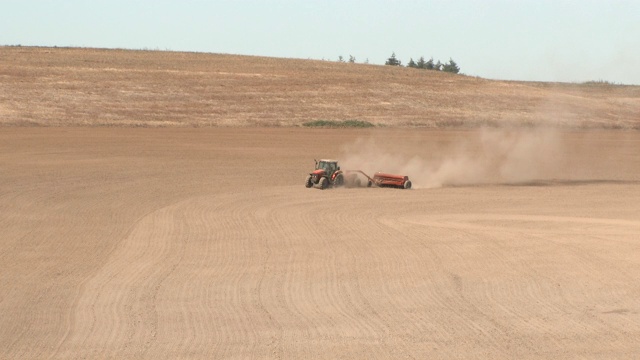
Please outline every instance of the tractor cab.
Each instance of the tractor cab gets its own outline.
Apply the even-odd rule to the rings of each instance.
[[[337,160],[330,160],[325,159],[317,161],[316,162],[316,170],[324,170],[327,176],[330,177],[334,174],[333,173],[341,169],[339,168]]]

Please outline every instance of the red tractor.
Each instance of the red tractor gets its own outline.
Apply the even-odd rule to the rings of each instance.
[[[316,164],[315,169],[307,178],[305,184],[306,188],[316,187],[321,189],[325,189],[329,187],[338,187],[344,185],[344,175],[338,164],[337,160],[322,159],[321,161],[315,160]]]
[[[348,170],[344,171],[339,168],[337,160],[332,160],[324,159],[316,162],[315,170],[307,177],[305,184],[307,188],[315,187],[321,189],[325,189],[329,187],[337,187],[345,185],[348,187],[361,187],[361,176],[365,178],[367,187],[375,186],[376,187],[390,187],[404,189],[410,189],[413,185],[407,176],[376,172],[372,178],[360,170]]]

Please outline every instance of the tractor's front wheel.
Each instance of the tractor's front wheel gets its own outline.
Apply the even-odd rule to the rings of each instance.
[[[328,186],[328,179],[326,177],[322,177],[319,182],[319,188],[323,190],[327,188]]]
[[[405,181],[404,185],[404,189],[411,189],[412,185],[411,181],[410,180],[406,180],[408,181]]]
[[[305,185],[306,188],[311,188],[313,185],[312,177],[313,176],[309,175],[306,180]]]

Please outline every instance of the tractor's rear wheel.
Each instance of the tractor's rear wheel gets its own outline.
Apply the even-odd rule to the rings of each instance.
[[[322,177],[319,182],[319,188],[323,190],[327,188],[328,184],[328,179],[326,177]]]
[[[344,178],[342,174],[338,174],[334,180],[334,185],[335,187],[339,187],[344,185]]]
[[[305,185],[306,188],[311,188],[313,185],[312,177],[313,176],[309,175],[306,180]]]

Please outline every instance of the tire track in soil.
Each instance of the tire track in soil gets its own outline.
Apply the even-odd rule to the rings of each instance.
[[[242,343],[247,356],[282,356],[285,347],[295,353],[304,354],[305,349],[293,345],[297,339],[306,337],[312,341],[339,341],[346,349],[353,340],[371,343],[378,354],[387,354],[389,326],[368,300],[370,285],[364,290],[355,274],[361,273],[357,258],[362,257],[363,241],[373,236],[367,233],[354,237],[352,232],[331,241],[322,230],[327,223],[351,223],[347,214],[355,213],[346,207],[343,213],[330,211],[332,206],[323,202],[311,207],[308,200],[282,201],[290,191],[277,190],[272,194],[263,191],[258,202],[253,194],[237,194],[189,199],[156,211],[141,219],[99,273],[86,284],[84,297],[78,301],[76,323],[67,344],[73,353],[82,353],[82,349],[95,349],[89,356],[102,356],[100,349],[110,349],[120,356],[161,356],[188,351],[187,346],[204,351],[212,342],[219,345],[211,354],[215,357],[238,355],[237,343]],[[185,298],[185,285],[179,293],[174,288],[186,278],[191,279],[188,289],[204,289],[209,296]],[[175,303],[181,304],[181,329],[173,332],[168,324],[175,324]],[[195,321],[193,308],[208,309],[211,315],[204,321]],[[161,348],[157,338],[175,340],[176,348]],[[307,270],[299,276],[291,271],[291,264],[306,264]],[[364,223],[369,214],[361,213],[352,221]],[[300,329],[285,333],[284,326]],[[188,257],[190,269],[180,261]],[[302,290],[297,293],[286,291],[295,287]],[[302,254],[316,254],[300,260]],[[338,215],[318,216],[318,212]],[[309,226],[292,225],[306,222]],[[203,331],[211,336],[198,335]]]
[[[154,308],[158,290],[164,280],[175,268],[180,259],[183,246],[180,241],[173,241],[172,235],[176,227],[175,214],[171,212],[171,206],[154,212],[139,220],[127,238],[112,253],[109,260],[94,277],[85,283],[83,293],[76,303],[74,323],[70,334],[59,354],[82,354],[82,356],[97,357],[111,356],[115,353],[127,357],[143,355],[150,343],[157,335],[157,320]]]
[[[77,302],[74,329],[66,344],[76,353],[83,348],[100,349],[117,349],[116,353],[125,356],[140,356],[151,347],[159,331],[156,307],[161,286],[176,270],[181,272],[180,259],[176,254],[187,251],[183,242],[188,243],[195,233],[205,237],[196,240],[209,244],[221,244],[226,246],[213,254],[208,252],[200,253],[209,256],[223,254],[214,260],[230,259],[228,253],[255,254],[263,258],[259,260],[252,256],[239,257],[249,260],[239,263],[232,263],[221,268],[223,275],[220,279],[230,283],[231,303],[227,305],[227,325],[233,324],[236,332],[218,331],[218,343],[236,343],[241,339],[250,343],[259,335],[254,332],[256,316],[250,313],[258,309],[261,314],[257,318],[266,317],[264,321],[273,325],[274,321],[263,304],[265,288],[263,282],[271,262],[267,251],[258,251],[250,246],[259,228],[266,228],[263,220],[253,224],[245,222],[247,218],[258,219],[257,213],[253,198],[239,199],[232,195],[228,201],[219,195],[210,202],[188,200],[156,211],[140,220],[130,235],[112,255],[110,260],[95,277],[86,284],[84,297]],[[253,276],[247,276],[256,263],[262,263],[261,280],[256,282]],[[202,323],[195,323],[181,332],[181,336],[195,338],[193,329],[202,327]],[[202,205],[217,203],[216,208],[202,210]],[[223,219],[221,226],[209,225],[208,230],[205,224],[215,224],[215,219]],[[209,264],[208,258],[200,256],[200,265]],[[190,271],[193,275],[208,269],[195,268]],[[200,288],[198,282],[194,281],[189,288]],[[211,346],[208,338],[199,345]],[[183,313],[194,313],[183,306]],[[193,317],[183,316],[184,320],[193,321]],[[198,227],[205,227],[205,232],[198,231]],[[88,356],[100,355],[99,350]],[[197,203],[201,207],[192,207],[192,203]],[[213,306],[200,306],[211,310]],[[184,342],[193,345],[194,340]],[[179,213],[183,219],[177,219]],[[223,305],[216,302],[215,306]],[[192,221],[201,218],[199,222]]]
[[[87,265],[66,262],[54,265],[61,258],[79,258],[88,252],[87,247],[79,246],[70,247],[60,243],[60,238],[83,243],[85,239],[93,239],[95,247],[107,249],[109,245],[103,240],[116,236],[120,231],[120,226],[127,221],[122,217],[111,218],[110,224],[114,227],[103,227],[99,222],[81,234],[76,231],[88,222],[101,216],[103,209],[95,207],[94,198],[102,195],[95,192],[91,185],[83,181],[83,176],[72,175],[60,170],[52,170],[47,168],[40,170],[38,181],[33,183],[21,183],[11,188],[2,199],[12,205],[7,210],[7,228],[16,230],[4,233],[0,261],[5,266],[12,269],[28,266],[28,271],[13,273],[13,277],[0,279],[3,284],[33,284],[48,278],[49,284],[37,290],[29,289],[29,310],[22,313],[10,312],[15,319],[4,326],[0,326],[0,337],[14,339],[3,350],[12,357],[29,357],[33,356],[43,358],[54,354],[50,348],[40,348],[26,345],[34,337],[39,338],[41,342],[54,344],[65,338],[71,322],[69,313],[56,310],[64,307],[68,302],[67,294],[58,292],[57,287],[65,287],[72,278],[67,277]],[[7,331],[6,337],[1,332]]]
[[[536,254],[534,258],[552,260],[556,257],[563,257],[571,263],[580,266],[572,270],[579,272],[583,278],[592,278],[594,274],[602,274],[597,282],[605,284],[611,277],[602,273],[602,269],[613,270],[618,266],[593,252],[593,245],[575,242],[576,228],[566,232],[564,225],[559,228],[536,226],[535,229],[545,229],[545,236],[532,235],[527,227],[519,227],[518,221],[548,222],[592,225],[581,227],[585,238],[601,233],[600,239],[605,241],[626,244],[632,252],[637,252],[637,243],[629,242],[640,226],[640,222],[634,221],[564,217],[518,216],[501,215],[469,214],[450,216],[438,214],[426,220],[404,219],[398,218],[392,222],[408,223],[407,227],[418,226],[444,228],[450,231],[467,233],[466,238],[470,240],[474,237],[483,240],[484,247],[490,247],[490,252],[482,256],[488,258],[500,258],[500,267],[507,267],[527,279],[523,284],[504,293],[494,293],[508,289],[501,285],[493,291],[484,291],[485,299],[476,297],[468,300],[470,304],[496,304],[504,314],[518,318],[541,333],[552,333],[560,337],[564,334],[574,332],[578,329],[591,333],[600,333],[605,334],[612,331],[632,334],[640,331],[637,325],[637,317],[623,317],[623,324],[617,325],[600,317],[594,316],[586,321],[582,315],[585,304],[597,305],[603,302],[596,297],[619,298],[628,304],[634,295],[627,290],[623,293],[603,292],[603,288],[574,287],[571,291],[572,297],[567,297],[560,288],[554,288],[553,284],[559,281],[566,285],[571,283],[571,279],[555,279],[543,274],[534,266],[529,266],[527,261],[510,261],[505,255],[517,255],[523,245],[530,241],[538,248],[542,245],[548,248],[541,254]],[[476,224],[479,219],[506,222],[506,225],[482,226]],[[488,307],[479,308],[474,305],[482,315],[495,317],[495,309]],[[483,267],[482,263],[475,262],[473,266],[480,266],[477,271],[485,275],[495,273]],[[503,306],[493,299],[509,298],[512,306]],[[450,254],[463,258],[461,250],[449,247]],[[513,327],[503,329],[502,335],[507,335],[511,332],[522,330]],[[540,313],[558,317],[557,321],[546,318],[540,318]],[[527,352],[536,352],[535,343],[529,343]],[[532,307],[528,304],[538,304],[530,311],[518,311]],[[634,324],[634,329],[622,328],[628,323]],[[614,234],[608,226],[612,224],[617,225]],[[574,234],[573,238],[563,238],[569,233]],[[465,266],[456,265],[459,270],[464,271]],[[626,281],[634,281],[629,276],[625,276]],[[446,256],[442,248],[439,253]],[[443,262],[439,267],[447,268]],[[521,317],[520,312],[529,315]],[[517,245],[509,245],[515,240]],[[455,308],[465,308],[459,304]],[[602,340],[604,345],[608,340]],[[615,237],[626,236],[620,239]],[[624,275],[624,269],[620,269]]]

